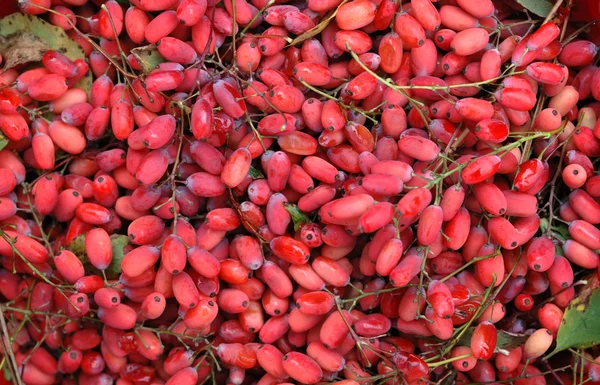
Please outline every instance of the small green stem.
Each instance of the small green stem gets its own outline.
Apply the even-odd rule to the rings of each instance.
[[[435,368],[442,366],[458,361],[472,357],[472,354],[465,354],[467,355],[463,355],[449,358],[449,359],[444,360],[435,362],[428,362],[427,364],[430,369]]]

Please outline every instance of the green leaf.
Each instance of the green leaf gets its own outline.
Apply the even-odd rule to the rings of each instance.
[[[113,258],[110,265],[106,268],[105,272],[107,279],[114,279],[118,278],[122,271],[121,268],[121,263],[125,254],[124,249],[128,244],[130,239],[125,235],[114,234],[110,236],[113,254]],[[87,257],[85,249],[85,233],[75,238],[69,245],[67,249],[74,253],[83,264],[86,272],[101,276],[101,271],[92,266]]]
[[[9,143],[9,139],[7,139],[1,132],[0,134],[0,151],[5,148],[8,143]]]
[[[10,371],[9,364],[6,364],[3,369],[3,375],[4,379],[10,383],[11,383],[11,375]]]
[[[283,203],[284,207],[288,212],[291,216],[294,226],[294,230],[297,231],[302,224],[309,223],[311,222],[308,216],[298,208],[298,206],[292,203],[285,202]]]
[[[67,249],[72,252],[83,262],[85,262],[85,234],[82,234],[78,236],[68,245]]]
[[[0,19],[0,36],[5,43],[4,52],[0,46],[0,53],[6,59],[5,70],[9,67],[31,61],[40,61],[44,49],[51,49],[60,52],[72,60],[81,59],[85,59],[85,55],[83,50],[79,44],[66,35],[64,30],[49,23],[35,16],[19,13],[15,13]],[[85,90],[89,94],[91,90],[92,80],[91,69],[86,76],[75,87]],[[15,57],[9,62],[4,55],[9,53]],[[23,49],[23,44],[27,45],[27,49]],[[17,58],[17,56],[23,56],[22,60]],[[39,48],[43,46],[43,50]]]
[[[556,340],[556,347],[545,359],[559,352],[569,348],[588,348],[598,344],[600,341],[600,310],[600,288],[594,288],[591,292],[587,290],[582,290],[577,298],[572,301],[565,311],[563,316]]]
[[[112,262],[105,272],[108,279],[115,279],[122,273],[121,264],[125,254],[124,250],[129,242],[129,238],[125,235],[113,234],[110,238],[111,240],[113,256]]]
[[[559,256],[564,256],[564,251],[563,253],[562,247],[559,247],[561,246],[555,244],[555,254]]]
[[[259,170],[251,166],[249,171],[248,173],[252,179],[258,179],[265,178],[264,174]]]
[[[509,350],[521,345],[527,340],[528,336],[523,334],[512,333],[502,330],[497,330],[497,339],[496,348],[504,349]],[[463,346],[470,346],[471,340],[475,327],[469,327],[466,331],[461,337],[458,343]]]
[[[552,226],[552,232],[553,236],[563,242],[571,238],[568,228],[569,227],[563,224],[561,224],[556,226]]]
[[[53,121],[54,117],[54,113],[50,111],[48,111],[44,113],[43,112],[42,117],[49,121]]]
[[[529,11],[540,17],[545,17],[549,14],[553,7],[553,3],[547,0],[516,0],[519,4]]]
[[[132,49],[131,52],[137,60],[145,73],[148,73],[156,68],[160,64],[166,61],[159,52],[156,45],[149,45]]]

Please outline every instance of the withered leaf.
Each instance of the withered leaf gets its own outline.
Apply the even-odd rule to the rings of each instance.
[[[156,46],[152,44],[147,46],[139,47],[132,49],[131,52],[134,56],[142,68],[145,73],[148,73],[155,69],[160,64],[166,61],[159,52]]]
[[[49,23],[38,17],[21,13],[15,13],[0,19],[0,37],[6,39],[5,43],[7,46],[16,44],[20,52],[15,52],[15,56],[20,56],[32,62],[40,60],[43,54],[42,49],[49,49],[57,51],[63,54],[72,60],[81,59],[86,59],[85,54],[81,46],[67,35],[63,29]],[[85,77],[79,81],[75,87],[85,90],[89,94],[92,83],[92,71],[88,71]],[[34,44],[31,35],[44,45],[43,47]],[[10,41],[13,36],[18,37],[19,41]],[[15,64],[7,63],[5,69]],[[4,60],[9,60],[5,56]]]
[[[4,71],[22,64],[41,61],[43,54],[49,47],[42,40],[28,32],[20,32],[4,37],[0,36],[0,54],[2,55],[4,62]]]

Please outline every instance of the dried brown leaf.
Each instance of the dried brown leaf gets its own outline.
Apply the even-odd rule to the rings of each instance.
[[[20,32],[4,37],[0,36],[0,53],[2,56],[5,63],[4,66],[4,71],[22,64],[41,61],[43,54],[49,47],[42,40],[30,33],[26,32]]]

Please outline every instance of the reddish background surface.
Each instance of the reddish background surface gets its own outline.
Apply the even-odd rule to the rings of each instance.
[[[18,11],[17,0],[0,0],[0,17],[3,17]]]
[[[600,0],[578,0],[574,2],[574,7],[572,11],[572,15],[576,20],[580,20],[591,21],[600,18]]]

